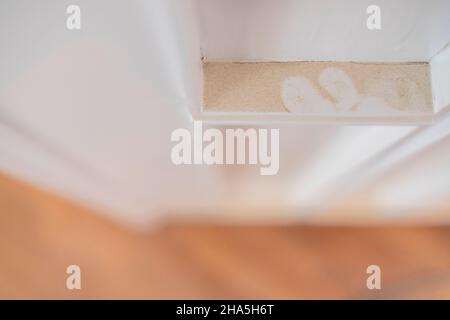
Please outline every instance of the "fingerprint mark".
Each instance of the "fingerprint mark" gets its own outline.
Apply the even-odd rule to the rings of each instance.
[[[281,91],[282,100],[286,108],[291,112],[299,114],[304,113],[315,113],[334,112],[335,110],[332,103],[328,100],[322,97],[316,86],[308,79],[301,76],[289,77],[283,81]]]
[[[359,100],[359,94],[352,80],[343,70],[333,67],[329,67],[322,71],[319,77],[319,82],[324,89],[333,97],[336,103],[335,106],[338,111],[349,111],[357,105]]]

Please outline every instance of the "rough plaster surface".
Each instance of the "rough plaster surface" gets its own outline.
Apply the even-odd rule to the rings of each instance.
[[[216,63],[205,63],[204,68],[205,83],[204,88],[204,111],[221,112],[289,112],[297,114],[331,114],[398,115],[405,113],[432,113],[432,98],[430,80],[429,65],[425,63],[381,64],[369,63],[329,62],[256,63]]]

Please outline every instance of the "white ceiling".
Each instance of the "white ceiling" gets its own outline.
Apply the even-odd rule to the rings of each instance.
[[[287,60],[324,61],[428,61],[450,41],[450,1],[442,0],[322,0],[200,0],[200,4],[202,40],[201,44],[204,56],[210,60],[264,60],[283,61]],[[368,30],[366,26],[366,8],[374,3],[381,8],[382,29],[375,31]]]

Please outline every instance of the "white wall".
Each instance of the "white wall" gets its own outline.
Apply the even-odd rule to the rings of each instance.
[[[287,60],[350,61],[428,61],[450,41],[450,1],[442,0],[321,0],[200,0],[202,31],[202,48],[204,56],[210,60],[266,60],[283,61]],[[371,31],[366,28],[367,6],[377,4],[381,9],[382,29],[378,31]]]
[[[190,126],[188,107],[200,102],[201,84],[201,63],[197,32],[195,4],[191,1],[146,0],[125,2],[118,0],[77,0],[82,10],[82,30],[69,32],[66,28],[66,8],[72,1],[49,0],[41,1],[8,0],[0,2],[0,44],[0,123],[12,134],[0,136],[1,153],[0,162],[3,170],[33,181],[39,185],[59,191],[68,196],[80,198],[93,204],[120,212],[124,219],[134,221],[144,221],[161,211],[170,203],[177,207],[172,195],[181,203],[192,200],[198,185],[203,185],[209,173],[195,168],[184,171],[174,167],[170,162],[170,133],[174,128]],[[83,184],[77,187],[73,174],[84,177]],[[21,138],[12,140],[12,135],[31,140],[24,144]],[[34,158],[30,148],[43,154]],[[44,158],[48,160],[38,162],[35,158]],[[63,163],[61,168],[53,163]],[[97,193],[106,193],[100,198]]]

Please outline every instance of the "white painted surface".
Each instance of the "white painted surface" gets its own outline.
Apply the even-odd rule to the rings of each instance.
[[[8,0],[0,2],[0,44],[0,122],[8,128],[15,128],[21,137],[25,131],[31,133],[26,137],[36,139],[25,144],[13,143],[8,135],[0,135],[0,149],[13,155],[2,157],[2,169],[72,197],[87,200],[91,203],[120,211],[124,220],[142,222],[171,205],[172,209],[194,202],[194,195],[207,183],[209,172],[196,167],[186,171],[173,166],[170,161],[170,133],[174,128],[190,126],[188,106],[200,104],[201,66],[194,3],[162,0],[124,2],[119,0],[77,1],[82,10],[82,31],[70,31],[66,29],[66,8],[72,1],[47,0],[39,1]],[[39,150],[48,145],[52,154],[43,156],[49,161],[39,161],[33,157],[31,150]],[[30,161],[27,166],[16,160],[16,150],[9,150],[8,146],[25,149],[22,161]],[[85,177],[84,190],[77,188],[73,174]],[[55,167],[55,163],[63,162],[64,168]],[[104,191],[109,197],[97,196]],[[214,199],[214,188],[210,187],[211,194]]]
[[[432,82],[434,101],[435,113],[439,112],[446,107],[450,105],[450,44],[444,48],[441,52],[434,57],[431,64],[431,70]]]
[[[402,163],[401,171],[398,166],[393,168],[386,177],[387,178],[379,182],[374,189],[374,201],[377,211],[381,213],[383,218],[399,218],[403,219],[413,217],[418,215],[422,212],[429,212],[430,216],[429,218],[433,219],[432,212],[429,208],[431,202],[434,208],[442,211],[447,210],[447,214],[443,214],[439,219],[435,219],[436,222],[450,222],[450,215],[448,207],[450,199],[450,172],[449,168],[450,158],[450,140],[447,135],[447,138],[431,146],[408,161]]]
[[[252,0],[200,0],[202,31],[202,44],[203,55],[209,60],[218,60],[311,61],[428,61],[450,41],[450,0],[364,0]],[[366,26],[367,15],[366,8],[375,3],[381,8],[382,30],[371,31]]]

